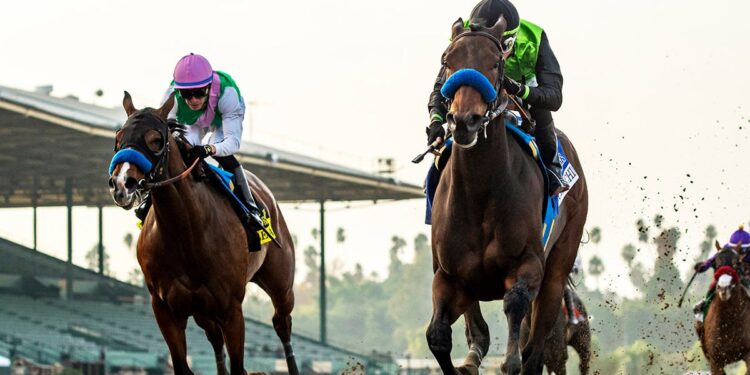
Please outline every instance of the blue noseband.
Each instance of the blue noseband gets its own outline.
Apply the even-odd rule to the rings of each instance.
[[[115,154],[112,159],[109,168],[109,174],[111,175],[117,165],[121,163],[128,162],[132,163],[136,166],[143,172],[147,174],[152,170],[153,166],[152,162],[146,158],[143,154],[131,148],[122,149]]]
[[[489,80],[480,72],[474,69],[466,68],[458,71],[451,75],[446,81],[441,89],[441,94],[448,99],[452,99],[458,89],[462,86],[467,85],[477,90],[482,96],[485,102],[490,103],[494,102],[497,98],[497,92]]]

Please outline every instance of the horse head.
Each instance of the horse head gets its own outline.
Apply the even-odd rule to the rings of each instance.
[[[160,109],[146,108],[138,110],[134,107],[130,94],[125,91],[123,105],[128,118],[124,125],[117,131],[114,150],[115,154],[110,164],[109,171],[110,177],[109,181],[110,191],[115,203],[126,210],[132,208],[135,203],[140,200],[140,185],[143,180],[160,178],[166,174],[169,146],[172,141],[167,120],[167,116],[174,104],[174,98],[173,94]]]
[[[442,60],[447,78],[441,92],[450,102],[450,108],[447,117],[448,126],[454,137],[454,143],[463,148],[473,147],[478,139],[478,133],[491,120],[489,114],[496,106],[504,73],[504,64],[503,55],[506,50],[501,40],[507,24],[504,18],[500,17],[493,27],[488,27],[472,24],[469,29],[465,28],[463,20],[459,18],[452,26],[452,42],[444,54]]]
[[[722,247],[716,242],[716,247],[718,251],[714,262],[716,270],[714,277],[716,281],[716,291],[721,301],[728,301],[732,296],[732,292],[739,282],[739,276],[737,270],[740,263],[740,257],[744,252],[740,242],[734,247],[730,245]]]

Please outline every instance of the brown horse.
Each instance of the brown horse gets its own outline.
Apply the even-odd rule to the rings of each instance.
[[[708,309],[703,324],[696,322],[696,331],[699,337],[704,354],[710,365],[711,374],[721,375],[725,374],[724,367],[734,362],[743,360],[750,369],[750,315],[747,311],[750,306],[750,293],[735,276],[721,272],[723,267],[730,267],[734,270],[738,270],[740,265],[740,257],[745,255],[739,243],[736,248],[729,247],[721,248],[717,241],[716,246],[719,251],[715,259],[714,264],[717,271],[716,275],[721,275],[716,279],[715,295]],[[750,374],[749,369],[745,374]]]
[[[574,264],[588,209],[587,186],[578,157],[568,137],[558,132],[561,142],[570,162],[581,177],[566,196],[550,238],[547,253],[542,243],[544,182],[541,170],[526,150],[505,130],[502,116],[488,122],[494,109],[476,87],[464,85],[459,87],[453,96],[447,120],[456,146],[444,170],[434,199],[432,232],[433,264],[433,315],[426,333],[428,344],[444,374],[476,373],[489,348],[489,332],[477,302],[502,299],[509,327],[509,335],[503,371],[512,374],[541,374],[545,339],[555,323],[560,307],[564,283]],[[500,87],[503,71],[500,40],[507,25],[502,16],[492,28],[464,29],[461,18],[453,25],[452,42],[444,54],[446,73],[451,75],[460,70],[470,68],[480,72],[495,88]],[[462,313],[465,318],[470,349],[463,366],[455,370],[451,360],[451,326]],[[531,320],[530,340],[523,350],[523,364],[521,360],[519,336],[521,322],[528,312]]]
[[[549,374],[561,375],[565,375],[567,371],[566,364],[568,357],[568,346],[572,347],[577,353],[579,357],[579,371],[581,375],[587,375],[589,370],[589,365],[591,358],[591,332],[588,319],[585,319],[577,324],[573,324],[569,322],[563,309],[564,304],[561,302],[561,308],[556,321],[545,343],[544,363]],[[584,304],[576,294],[573,294],[573,300],[576,308],[584,317],[588,316]],[[528,341],[528,334],[530,329],[528,320],[524,319],[521,331],[521,342],[524,343]]]
[[[155,185],[160,181],[166,184],[151,189],[153,205],[146,218],[137,244],[137,258],[144,274],[156,320],[170,351],[175,374],[192,374],[187,362],[186,325],[190,315],[203,329],[215,352],[218,374],[227,374],[223,349],[226,344],[232,375],[244,374],[244,318],[241,307],[247,282],[253,281],[268,293],[274,306],[273,326],[284,347],[289,373],[298,374],[291,343],[291,313],[294,304],[293,283],[295,261],[293,243],[282,214],[269,189],[253,174],[248,175],[252,190],[270,213],[273,229],[283,246],[279,248],[273,243],[265,244],[259,252],[248,252],[248,245],[243,226],[227,199],[217,188],[190,175],[180,151],[186,151],[190,146],[165,120],[174,103],[173,96],[160,108],[136,110],[126,91],[123,103],[128,118],[122,129],[117,132],[115,150],[133,150],[153,163],[152,172],[141,170],[136,162],[118,162],[111,173],[110,188],[116,204],[126,209],[132,208],[144,180]]]

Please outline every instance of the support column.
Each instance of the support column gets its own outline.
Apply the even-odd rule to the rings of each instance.
[[[326,344],[327,340],[326,313],[326,279],[325,256],[325,200],[320,200],[320,229],[319,233],[320,237],[320,312],[320,339],[321,343]]]
[[[72,216],[73,200],[72,181],[69,176],[65,181],[65,188],[67,212],[67,253],[66,276],[66,300],[72,300],[73,296],[72,257]]]
[[[103,233],[103,207],[99,205],[98,210],[98,271],[100,275],[103,275],[104,267],[104,256]]]
[[[37,228],[38,220],[37,214],[38,194],[38,183],[37,176],[33,176],[33,181],[32,206],[33,208],[33,248],[35,251],[38,250],[38,245],[37,241],[38,237],[38,226]]]

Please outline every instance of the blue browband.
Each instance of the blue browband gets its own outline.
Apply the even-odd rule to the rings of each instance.
[[[494,102],[498,96],[494,86],[491,83],[482,73],[474,69],[466,68],[458,71],[451,75],[446,81],[441,89],[441,94],[448,99],[452,99],[456,92],[461,86],[468,85],[480,92],[485,102],[490,103]]]
[[[153,166],[152,162],[146,158],[143,154],[131,148],[124,148],[126,149],[119,150],[113,157],[110,163],[109,170],[109,174],[111,175],[117,165],[121,163],[128,162],[132,163],[136,166],[143,172],[147,174],[152,170]]]

